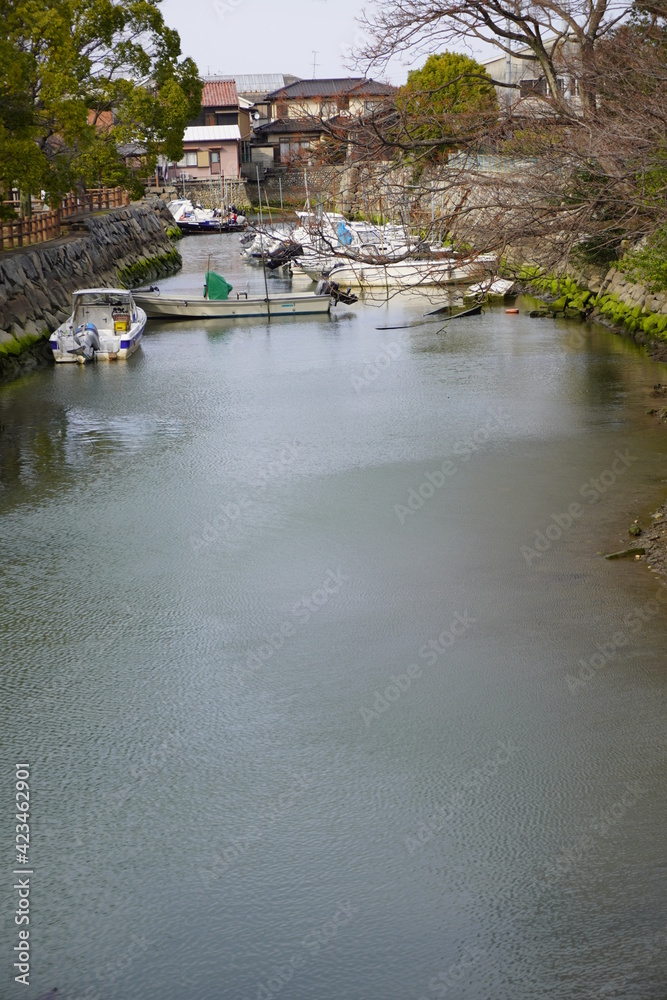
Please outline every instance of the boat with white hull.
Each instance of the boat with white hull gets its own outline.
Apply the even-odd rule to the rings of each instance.
[[[297,293],[273,294],[269,296],[242,296],[220,300],[201,298],[196,296],[188,297],[166,295],[156,291],[137,291],[134,297],[149,318],[176,319],[201,319],[259,317],[275,319],[281,316],[306,315],[326,315],[331,309],[331,299],[329,294],[321,295],[307,292]]]
[[[73,296],[73,310],[69,319],[50,335],[49,342],[55,361],[59,363],[83,363],[87,361],[124,360],[136,350],[142,337],[147,319],[146,313],[136,302],[131,292],[124,289],[97,288],[77,290]]]
[[[468,282],[482,277],[498,265],[495,255],[482,255],[475,258],[462,259],[449,258],[442,260],[405,260],[380,263],[376,262],[350,261],[334,266],[325,276],[330,281],[336,281],[340,286],[408,288],[417,286],[442,285]],[[306,272],[312,280],[318,281],[322,277],[322,273],[313,268],[305,267]]]

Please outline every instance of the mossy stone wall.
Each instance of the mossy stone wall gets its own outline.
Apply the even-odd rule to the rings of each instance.
[[[70,314],[72,294],[77,289],[89,287],[132,287],[173,273],[181,267],[181,258],[169,235],[174,226],[173,219],[163,201],[155,200],[88,217],[77,224],[81,233],[23,250],[0,253],[0,379],[13,377],[24,368],[29,369],[47,361],[50,355],[43,342]]]

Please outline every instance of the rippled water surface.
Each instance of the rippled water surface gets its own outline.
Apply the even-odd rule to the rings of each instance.
[[[626,546],[629,522],[648,516],[665,494],[667,429],[645,414],[664,369],[603,329],[575,326],[492,309],[477,318],[387,330],[417,320],[430,303],[410,297],[336,309],[330,319],[150,324],[140,351],[125,364],[45,370],[0,388],[0,637],[2,654],[3,852],[1,997],[36,996],[56,985],[63,1000],[367,1000],[595,998],[664,999],[667,965],[664,871],[664,676],[667,623],[657,579],[643,566],[603,561],[598,553]],[[13,984],[12,781],[18,759],[31,764],[31,987]],[[208,259],[238,288],[263,289],[262,272],[238,261],[238,237],[183,240],[184,271],[161,287],[198,288]],[[289,287],[274,274],[271,289]]]

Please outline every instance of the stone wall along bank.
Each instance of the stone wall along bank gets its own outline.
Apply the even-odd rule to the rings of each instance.
[[[172,273],[181,267],[181,259],[167,232],[174,227],[173,220],[164,203],[157,200],[123,208],[103,214],[85,217],[75,223],[76,230],[61,239],[29,248],[0,253],[0,380],[13,377],[23,371],[38,367],[52,359],[45,338],[70,315],[73,291],[83,287],[131,287]]]
[[[519,270],[519,277],[527,280],[531,289],[548,300],[546,313],[556,314],[561,313],[569,317],[596,320],[650,348],[653,354],[661,360],[667,360],[667,292],[655,292],[613,267],[605,273],[599,268],[578,269],[570,268],[567,274],[559,276],[544,275],[538,266],[528,265]]]

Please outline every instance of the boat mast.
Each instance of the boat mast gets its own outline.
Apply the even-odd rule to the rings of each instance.
[[[267,310],[267,315],[269,323],[271,317],[266,270],[264,244],[262,206],[260,185],[259,172],[259,166],[256,164],[256,171],[258,195],[260,218],[260,241],[262,264],[264,279]]]

